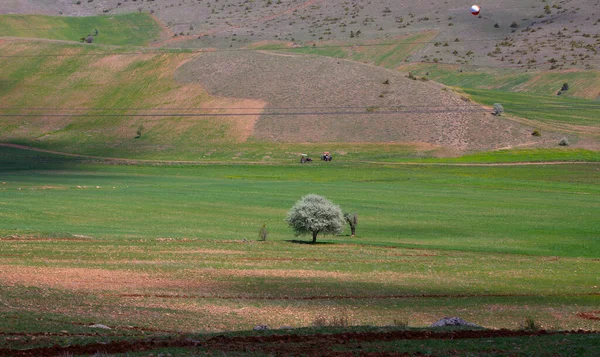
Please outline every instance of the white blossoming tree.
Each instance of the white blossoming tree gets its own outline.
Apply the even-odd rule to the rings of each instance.
[[[312,236],[312,243],[316,243],[317,234],[338,234],[342,232],[345,223],[342,211],[339,207],[324,197],[314,194],[310,194],[303,197],[298,201],[294,205],[289,212],[286,220],[297,236],[311,234]]]

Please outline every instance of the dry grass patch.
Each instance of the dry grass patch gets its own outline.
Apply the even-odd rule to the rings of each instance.
[[[90,68],[97,68],[106,71],[106,70],[112,72],[121,71],[125,70],[128,66],[137,61],[142,60],[147,60],[153,57],[155,55],[136,55],[138,56],[114,54],[116,55],[108,55],[100,58],[90,63]]]

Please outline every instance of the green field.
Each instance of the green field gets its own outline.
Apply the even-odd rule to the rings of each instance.
[[[261,165],[118,165],[7,148],[0,148],[0,208],[1,280],[0,331],[11,331],[12,337],[0,340],[0,346],[10,348],[131,340],[154,334],[201,333],[250,329],[255,325],[309,327],[320,319],[339,319],[356,326],[402,324],[414,328],[424,327],[444,316],[460,316],[483,327],[519,329],[528,317],[544,329],[600,329],[599,321],[580,317],[598,311],[600,281],[598,277],[600,196],[600,166],[596,163],[522,166],[477,166],[332,163]],[[317,245],[303,244],[309,237],[295,237],[284,221],[287,212],[296,200],[308,193],[322,194],[360,218],[356,237],[350,238],[347,230],[339,236],[319,237]],[[598,337],[560,336],[532,345],[531,353],[560,340],[578,345],[582,356]],[[454,343],[428,346],[428,351],[449,351],[452,347],[485,352],[483,344]],[[372,345],[368,348],[423,350],[407,341]],[[112,326],[113,330],[98,331],[96,337],[86,336],[94,322]],[[265,222],[270,232],[266,242],[258,241],[257,232]],[[47,336],[31,339],[43,331]]]
[[[98,34],[94,38],[94,44],[138,46],[145,45],[159,36],[162,30],[160,26],[150,15],[133,13],[124,15],[81,17],[64,17],[33,15],[0,15],[0,37],[18,37],[73,41],[80,41],[80,38],[93,34],[98,30]]]
[[[576,257],[594,257],[600,255],[600,248],[583,242],[592,238],[599,224],[593,219],[598,215],[598,164],[476,167],[402,165],[392,166],[333,162],[307,166],[285,165],[227,165],[209,166],[205,169],[165,166],[159,168],[136,166],[124,171],[121,167],[100,166],[103,175],[92,175],[89,170],[32,175],[30,170],[14,172],[16,179],[3,186],[3,194],[11,204],[4,206],[5,216],[0,226],[4,235],[28,233],[60,235],[78,234],[116,238],[125,230],[130,237],[206,237],[216,239],[239,239],[252,236],[264,220],[271,228],[273,237],[285,238],[289,233],[283,221],[286,211],[298,197],[313,192],[328,196],[349,210],[359,210],[365,218],[364,229],[372,233],[352,243],[462,250]],[[29,159],[23,153],[15,161],[15,149],[3,149],[4,167]],[[234,207],[245,224],[235,227],[223,216]],[[128,217],[127,202],[136,202],[135,207],[145,207],[146,213],[140,217],[134,210]],[[182,210],[173,210],[173,192],[181,191],[186,201],[175,205]],[[116,215],[110,207],[118,202],[123,212]],[[75,186],[102,187],[98,189],[79,190]],[[44,199],[54,203],[51,208],[43,204]],[[534,207],[536,220],[532,222],[530,213]],[[508,233],[505,227],[508,221],[512,224]],[[70,166],[69,162],[59,161],[59,165]],[[198,218],[197,211],[209,212]],[[56,219],[47,219],[50,210]],[[81,218],[74,221],[68,218],[76,215]],[[42,190],[46,185],[57,189]],[[14,226],[19,227],[15,232],[9,229]],[[511,243],[498,245],[502,240]],[[81,199],[81,205],[72,204]],[[159,223],[154,217],[163,217]]]
[[[491,106],[495,103],[501,103],[508,114],[536,121],[545,124],[550,124],[552,127],[584,133],[590,133],[599,134],[600,124],[600,102],[581,99],[569,98],[561,98],[525,93],[521,93],[507,92],[495,90],[475,89],[466,88],[462,90],[471,96],[476,102]]]
[[[308,45],[304,47],[287,47],[285,43],[262,44],[258,46],[250,46],[253,48],[261,50],[267,50],[284,51],[294,53],[312,54],[317,55],[345,59],[359,62],[368,63],[387,68],[395,68],[404,63],[409,58],[411,53],[422,47],[438,35],[438,31],[427,31],[423,32],[386,40],[385,42],[377,41],[368,41],[356,40],[352,42],[326,41],[314,46]]]
[[[463,70],[457,65],[408,64],[399,68],[418,77],[425,77],[456,88],[461,92],[468,94],[475,102],[490,106],[496,103],[502,104],[507,114],[540,123],[539,126],[545,129],[570,131],[595,135],[599,135],[600,119],[600,92],[596,89],[600,75],[598,71],[575,71],[563,72],[543,71],[525,72],[513,69],[481,68]],[[569,89],[559,96],[555,95],[561,88],[564,82],[569,84]]]
[[[584,98],[592,100],[600,98],[600,91],[598,91],[597,84],[600,79],[600,72],[592,70],[562,71],[526,71],[508,68],[495,68],[423,63],[412,63],[401,66],[400,70],[413,73],[417,76],[426,76],[430,79],[455,87],[504,91],[535,94],[556,97],[563,84],[568,83],[570,88],[561,94],[560,98],[567,97]]]

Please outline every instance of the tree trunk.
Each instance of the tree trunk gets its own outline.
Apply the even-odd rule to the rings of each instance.
[[[313,244],[316,243],[316,242],[318,231],[313,231],[312,234],[313,238],[312,242]]]
[[[356,228],[355,226],[351,226],[351,236],[353,237],[355,236],[355,232]]]

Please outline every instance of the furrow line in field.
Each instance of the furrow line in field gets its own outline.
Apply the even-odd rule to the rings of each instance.
[[[187,348],[202,347],[210,350],[233,351],[244,351],[249,348],[263,350],[283,355],[291,348],[297,348],[296,344],[302,344],[303,355],[340,356],[339,352],[331,350],[329,346],[349,342],[353,343],[404,340],[447,340],[493,338],[521,337],[530,336],[535,337],[539,336],[584,334],[591,335],[599,332],[579,330],[575,331],[559,331],[553,332],[542,330],[537,331],[513,330],[503,329],[499,330],[472,330],[450,331],[408,331],[404,330],[381,332],[351,332],[327,334],[321,333],[306,335],[278,334],[266,336],[230,336],[220,335],[205,339],[197,340],[190,338],[173,337],[161,338],[151,338],[140,341],[118,341],[83,345],[42,347],[22,350],[16,349],[0,349],[0,356],[42,357],[47,356],[92,354],[101,351],[105,353],[119,353],[145,351],[161,348]]]
[[[334,295],[304,296],[297,297],[295,296],[255,296],[233,295],[201,295],[179,294],[106,294],[106,296],[113,296],[127,298],[153,298],[176,299],[205,299],[228,300],[295,300],[299,301],[322,300],[367,300],[372,299],[376,300],[389,299],[410,299],[429,298],[433,299],[438,298],[471,298],[494,297],[540,297],[540,294],[411,294],[389,295]],[[600,293],[582,293],[580,294],[547,294],[542,296],[547,297],[558,296],[563,297],[581,297],[600,296]]]

